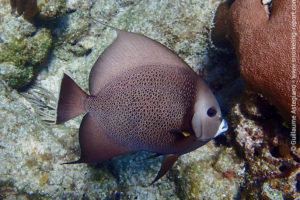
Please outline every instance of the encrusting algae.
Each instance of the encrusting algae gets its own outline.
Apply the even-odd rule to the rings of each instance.
[[[7,43],[0,43],[0,63],[6,63],[5,67],[6,69],[2,71],[3,80],[7,81],[9,86],[13,88],[18,89],[23,87],[32,81],[34,77],[40,70],[43,64],[47,57],[52,45],[52,37],[50,31],[44,28],[39,31],[32,37],[27,38],[16,38]],[[9,70],[6,68],[10,68]]]

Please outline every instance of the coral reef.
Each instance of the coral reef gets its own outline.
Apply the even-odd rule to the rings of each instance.
[[[226,148],[214,149],[212,143],[209,144],[192,153],[190,162],[187,166],[182,160],[177,166],[176,171],[178,174],[178,184],[179,196],[183,199],[195,200],[202,199],[235,199],[239,197],[238,195],[240,186],[244,181],[245,169],[245,165],[243,160],[237,157],[235,151],[231,148]],[[206,148],[211,148],[208,152]],[[214,181],[219,179],[221,181]],[[228,163],[232,163],[229,166]]]
[[[39,16],[38,16],[40,20],[51,20],[64,16],[66,12],[66,0],[38,0],[37,3],[38,1],[37,5],[39,10]]]
[[[42,23],[35,21],[34,25],[32,22],[37,15],[39,20],[48,20],[57,18],[65,14],[66,10],[65,8],[66,2],[65,0],[44,1],[28,0],[24,1],[14,0],[9,1],[13,15],[16,11],[20,17],[10,15],[8,1],[1,1],[2,8],[0,12],[3,17],[0,26],[1,33],[0,48],[0,75],[1,79],[7,81],[9,86],[16,89],[20,89],[29,84],[40,71],[47,58],[52,46],[52,35],[49,29],[44,26],[36,25]]]
[[[233,101],[243,90],[235,57],[227,50],[224,55],[211,46],[209,32],[216,8],[221,1],[196,0],[191,2],[177,1],[102,0],[37,1],[39,12],[37,19],[41,21],[37,24],[32,24],[22,16],[11,15],[11,7],[8,0],[0,0],[0,59],[0,128],[1,132],[0,147],[0,199],[131,199],[175,199],[298,199],[300,188],[300,174],[299,170],[300,150],[297,145],[292,151],[288,129],[272,106],[259,95],[246,92],[239,98]],[[15,82],[29,82],[35,75],[37,84],[44,89],[34,95],[45,93],[57,97],[62,73],[66,71],[87,91],[89,71],[100,54],[115,38],[115,32],[99,24],[93,18],[103,21],[118,28],[143,34],[156,40],[171,48],[199,73],[204,75],[208,83],[217,96],[231,127],[230,134],[220,137],[195,151],[181,157],[170,172],[163,178],[152,186],[148,185],[153,179],[160,167],[162,157],[146,160],[153,154],[142,152],[121,156],[107,162],[93,164],[61,165],[61,163],[76,160],[79,155],[78,132],[81,116],[62,125],[50,125],[41,121],[37,108],[15,90],[8,86]],[[269,21],[257,26],[275,32],[270,24],[272,20],[281,20],[278,5],[274,4]],[[4,79],[14,72],[25,77],[21,79]],[[269,55],[266,47],[262,53],[258,48],[256,55]],[[244,54],[239,60],[250,58],[255,55]],[[240,42],[232,39],[233,33],[227,33],[228,40]],[[264,36],[262,44],[272,39]],[[227,9],[231,5],[226,5],[226,10],[229,14],[232,8]],[[222,33],[217,37],[224,42]],[[257,57],[257,63],[261,64],[261,57]],[[47,70],[39,70],[43,64]],[[236,13],[241,13],[243,9],[238,9]],[[244,43],[232,44],[236,47]],[[230,44],[226,40],[223,46]],[[56,102],[54,97],[50,102]],[[34,91],[30,87],[28,92]],[[250,22],[249,27],[254,28]],[[52,51],[48,53],[51,45]],[[36,71],[31,67],[37,67]]]
[[[300,41],[298,38],[300,33],[300,29],[295,20],[300,18],[300,13],[295,11],[300,10],[300,4],[296,3],[292,6],[292,1],[284,0],[273,0],[271,6],[269,1],[265,1],[265,5],[259,0],[237,0],[232,3],[232,1],[223,3],[218,9],[215,19],[215,27],[212,33],[212,37],[216,45],[223,46],[228,46],[228,40],[232,43],[239,61],[241,75],[248,88],[262,94],[272,104],[276,106],[279,111],[288,123],[292,123],[291,112],[296,116],[298,125],[300,125],[300,110],[295,98],[300,99],[300,70],[299,66],[300,59],[299,55],[300,47]]]
[[[22,15],[23,18],[27,20],[32,21],[37,15],[39,19],[46,20],[48,20],[63,16],[64,15],[66,10],[65,11],[66,0],[14,0],[10,0],[11,10],[12,8],[12,13],[16,13],[14,12],[17,11],[18,15]]]
[[[295,199],[300,198],[299,193],[299,181],[297,177],[300,167],[299,145],[293,152],[289,136],[289,130],[280,124],[281,119],[272,106],[268,105],[268,102],[261,97],[251,92],[246,92],[237,104],[233,107],[231,117],[231,126],[233,130],[232,134],[238,154],[245,159],[247,168],[245,183],[241,191],[241,198],[248,199]]]
[[[8,82],[9,86],[17,89],[22,87],[26,85],[31,82],[36,74],[40,71],[41,67],[48,55],[52,42],[52,37],[49,30],[45,29],[41,29],[32,37],[28,37],[14,38],[7,43],[0,43],[0,62],[1,68],[0,72],[3,79]]]
[[[116,195],[121,199],[172,199],[193,198],[183,191],[194,190],[196,197],[200,197],[205,188],[212,186],[212,191],[226,196],[231,200],[237,195],[244,171],[242,160],[237,158],[230,147],[216,147],[213,141],[206,146],[190,154],[185,155],[168,175],[153,185],[149,186],[160,167],[161,159],[143,160],[152,154],[143,152],[119,157],[108,162],[91,165],[84,164],[70,165],[60,165],[62,163],[74,160],[79,157],[78,128],[81,119],[79,117],[63,125],[49,125],[43,122],[27,99],[24,98],[1,81],[0,86],[0,126],[1,132],[0,147],[0,156],[3,162],[0,166],[0,199],[22,198],[45,199],[114,199]],[[89,1],[77,0],[67,0],[61,7],[63,15],[57,14],[50,21],[40,20],[37,25],[30,23],[21,16],[17,17],[10,14],[11,10],[9,0],[0,0],[0,15],[4,16],[0,26],[1,36],[1,43],[6,44],[33,38],[41,31],[49,32],[45,28],[51,29],[52,41],[52,49],[45,64],[46,70],[41,70],[36,76],[36,83],[40,86],[48,89],[46,93],[58,96],[59,87],[62,73],[66,71],[87,91],[89,71],[100,54],[115,38],[115,32],[96,22],[92,18],[104,21],[121,29],[140,33],[157,40],[174,50],[198,72],[209,74],[208,81],[220,99],[224,98],[224,94],[233,94],[231,86],[225,83],[237,83],[238,74],[228,74],[221,61],[215,58],[210,45],[209,32],[214,13],[219,1],[212,3],[202,0],[198,0],[194,2],[154,1],[146,1],[132,0],[128,1],[96,0]],[[178,186],[180,181],[192,184],[189,178],[193,172],[200,172],[204,185],[196,184],[192,187],[187,186]],[[1,72],[15,67],[14,61],[2,63],[0,67]],[[229,183],[228,177],[235,183],[229,188],[216,186]],[[206,168],[205,174],[195,168],[198,163],[200,168]],[[238,176],[230,171],[236,169],[241,166]],[[216,78],[220,73],[225,75],[225,80]],[[208,198],[212,199],[219,195],[209,194]],[[175,173],[180,175],[181,179],[175,180]],[[216,68],[212,61],[219,63]],[[41,9],[37,19],[42,15]],[[216,182],[215,187],[210,181]],[[226,87],[224,93],[219,93]],[[210,160],[217,158],[217,162]],[[19,53],[15,52],[14,57]]]
[[[17,89],[22,88],[30,83],[38,73],[44,65],[52,46],[52,38],[53,38],[49,29],[44,27],[37,27],[21,17],[17,17],[10,14],[10,6],[7,1],[0,1],[1,8],[0,9],[1,20],[0,27],[1,32],[0,37],[0,75],[1,79],[7,81],[11,87]]]
[[[23,15],[24,19],[30,20],[38,14],[39,10],[38,11],[37,1],[35,0],[10,0],[11,7],[12,9],[12,13],[14,13],[16,9],[19,15]]]
[[[235,148],[237,154],[246,161],[245,181],[241,189],[239,198],[244,199],[300,199],[299,192],[299,183],[300,151],[299,144],[290,144],[293,138],[291,131],[291,112],[296,106],[292,107],[292,97],[296,93],[299,100],[300,75],[298,66],[292,65],[300,61],[298,54],[293,54],[292,48],[293,32],[299,34],[299,26],[292,29],[293,25],[291,16],[292,2],[288,1],[267,1],[237,0],[235,1],[227,1],[219,5],[214,21],[215,25],[211,35],[215,45],[235,51],[238,59],[240,72],[247,89],[240,98],[238,98],[229,115],[232,129],[230,140]],[[294,42],[297,47],[294,51],[299,52],[300,42],[296,38]],[[299,125],[299,108],[296,114]],[[297,91],[293,91],[292,85],[297,86]],[[272,105],[276,106],[281,116],[279,116],[276,109]],[[284,123],[281,115],[287,121]],[[297,18],[299,18],[299,12],[297,12]]]

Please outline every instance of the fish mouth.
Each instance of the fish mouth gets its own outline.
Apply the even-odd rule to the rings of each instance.
[[[214,137],[215,138],[228,130],[228,122],[227,124],[226,120],[223,119],[221,122],[221,124],[220,124],[216,134]],[[214,138],[201,139],[198,137],[196,137],[196,141],[207,142],[211,140],[212,139]]]
[[[225,132],[228,130],[228,125],[226,121],[226,120],[223,119],[221,123],[215,136],[216,137]]]

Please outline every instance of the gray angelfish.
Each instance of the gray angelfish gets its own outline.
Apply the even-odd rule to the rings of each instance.
[[[57,125],[86,112],[79,130],[79,139],[81,150],[81,156],[79,160],[71,163],[87,163],[107,160],[125,153],[140,151],[147,151],[157,153],[157,155],[166,155],[160,170],[153,183],[163,176],[172,166],[179,156],[194,150],[205,144],[210,140],[227,130],[228,126],[221,113],[219,105],[215,97],[204,81],[180,58],[165,46],[153,40],[139,34],[117,30],[117,38],[102,54],[95,63],[90,73],[89,80],[89,95],[79,88],[73,80],[65,74],[62,81],[57,110]]]

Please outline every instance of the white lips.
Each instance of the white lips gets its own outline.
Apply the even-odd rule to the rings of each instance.
[[[224,132],[228,130],[228,126],[227,122],[223,119],[221,123],[215,136],[216,137]]]

